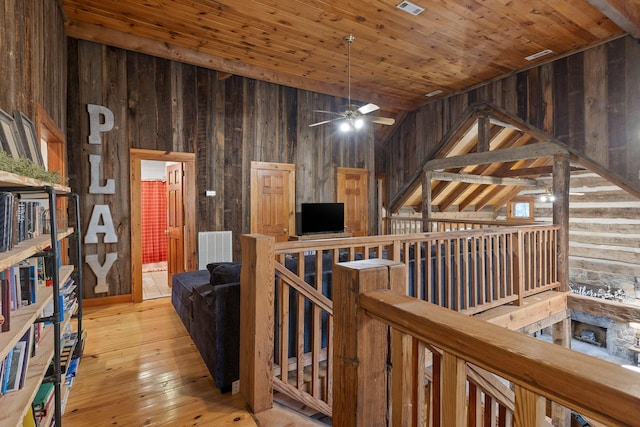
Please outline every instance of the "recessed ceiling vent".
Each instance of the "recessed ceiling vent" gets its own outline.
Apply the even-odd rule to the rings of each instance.
[[[544,50],[526,57],[525,58],[526,60],[531,61],[533,60],[549,54],[553,53],[553,51],[549,49],[545,49],[547,50]]]
[[[430,97],[432,97],[440,94],[444,92],[438,88],[437,90],[435,90],[426,94],[425,96]]]
[[[419,15],[420,13],[424,12],[425,9],[407,1],[403,1],[396,6],[396,7],[409,13],[415,16]]]

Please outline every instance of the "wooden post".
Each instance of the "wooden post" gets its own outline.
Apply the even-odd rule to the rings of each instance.
[[[484,111],[478,118],[478,133],[477,152],[480,153],[489,151],[490,145],[490,120],[488,112]]]
[[[571,348],[571,321],[570,317],[565,317],[564,319],[552,325],[552,335],[553,343],[567,348]],[[571,413],[569,409],[557,403],[552,402],[551,410],[552,420],[552,425],[555,427],[571,427]]]
[[[522,306],[524,301],[524,273],[524,260],[525,256],[524,247],[524,234],[520,229],[515,233],[513,233],[512,249],[510,250],[514,251],[513,259],[512,278],[512,286],[514,291],[518,293],[518,299],[514,302],[518,306]]]
[[[545,413],[545,402],[544,398],[531,391],[524,388],[516,384],[515,392],[514,427],[542,427],[546,426]]]
[[[464,360],[444,351],[442,356],[441,375],[441,396],[442,426],[461,427],[465,427],[467,409],[466,394],[466,364]]]
[[[422,185],[422,214],[423,220],[422,229],[422,233],[431,232],[430,226],[431,226],[432,213],[431,186],[432,178],[431,180],[432,173],[429,171],[425,171],[423,176]]]
[[[569,158],[568,154],[555,154],[553,168],[553,194],[556,198],[553,204],[553,223],[560,226],[557,235],[557,274],[560,285],[560,291],[569,291],[569,213],[570,169]],[[570,319],[566,318],[552,326],[553,343],[570,348]],[[570,410],[554,402],[552,402],[552,422],[555,427],[567,427],[571,425]]]
[[[273,387],[274,365],[273,359],[274,337],[274,238],[262,235],[241,235],[242,262],[240,290],[241,294],[240,305],[240,317],[242,321],[240,327],[240,391],[245,400],[253,413],[257,413],[270,409],[273,405]]]
[[[391,330],[391,361],[392,369],[391,380],[392,410],[392,426],[402,426],[421,425],[414,422],[418,419],[417,409],[422,407],[419,403],[419,395],[413,392],[420,386],[424,390],[424,355],[421,359],[423,363],[422,369],[415,364],[416,358],[414,352],[418,352],[418,347],[422,347],[424,352],[424,346],[414,345],[414,338],[397,330]],[[406,280],[390,280],[389,289],[402,294],[406,294]]]
[[[333,426],[365,426],[386,425],[388,398],[386,363],[387,365],[388,331],[387,326],[371,318],[359,308],[359,295],[364,292],[380,289],[389,289],[391,283],[397,280],[404,280],[404,264],[382,259],[371,259],[336,264],[333,268],[334,310],[334,375],[337,380],[333,382]]]
[[[553,203],[553,223],[560,226],[558,233],[558,279],[560,283],[560,291],[569,291],[568,276],[569,278],[569,263],[568,259],[569,243],[569,200],[570,178],[570,167],[568,154],[554,154],[553,171],[553,193],[555,200]]]

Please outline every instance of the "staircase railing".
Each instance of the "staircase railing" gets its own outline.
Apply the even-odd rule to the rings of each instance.
[[[494,425],[497,418],[502,425],[527,426],[542,426],[547,424],[546,401],[552,401],[608,426],[636,426],[640,415],[640,391],[637,374],[614,364],[487,323],[404,295],[393,290],[404,286],[404,265],[381,260],[372,260],[365,265],[359,262],[340,264],[334,268],[335,289],[334,374],[341,380],[334,383],[333,423],[340,426],[355,425],[379,426],[393,425],[447,427]],[[496,413],[494,398],[487,391],[480,393],[476,381],[468,382],[469,373],[477,367],[486,370],[509,382],[514,388],[512,409],[503,402]],[[426,370],[425,354],[433,358],[430,375]],[[387,376],[388,360],[391,360],[391,373]]]
[[[255,413],[271,407],[274,389],[295,399],[320,412],[331,415],[335,401],[332,393],[335,376],[332,356],[335,349],[333,331],[335,327],[333,302],[337,284],[332,279],[333,270],[337,262],[383,258],[402,262],[408,267],[403,270],[404,279],[398,292],[467,314],[473,314],[506,303],[521,303],[526,295],[556,288],[559,284],[555,268],[538,269],[540,261],[554,260],[556,227],[546,226],[443,233],[434,233],[275,243],[267,236],[251,235],[242,236],[241,317],[241,388]]]

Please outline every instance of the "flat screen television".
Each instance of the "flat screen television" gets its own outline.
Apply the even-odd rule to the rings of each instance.
[[[300,234],[312,234],[344,232],[344,203],[301,203],[300,228]]]

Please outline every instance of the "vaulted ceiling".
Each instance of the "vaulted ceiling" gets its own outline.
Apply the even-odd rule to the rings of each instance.
[[[215,69],[224,73],[235,74],[340,97],[347,97],[347,46],[343,38],[352,33],[356,39],[351,46],[351,97],[364,103],[376,103],[391,115],[415,109],[432,98],[425,94],[442,91],[438,96],[445,96],[548,60],[580,50],[629,33],[636,37],[640,36],[640,0],[538,0],[534,1],[484,0],[447,1],[417,0],[412,2],[426,10],[416,16],[398,8],[398,0],[62,0],[66,17],[66,30],[70,36]],[[524,58],[550,49],[549,54],[530,61]]]

